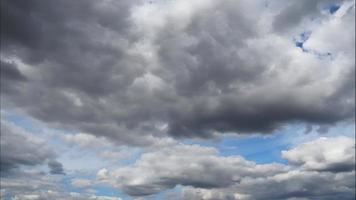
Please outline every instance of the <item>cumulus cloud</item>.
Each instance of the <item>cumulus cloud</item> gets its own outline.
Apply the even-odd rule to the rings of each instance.
[[[275,3],[268,1],[219,1],[201,0],[192,2],[185,0],[146,4],[139,1],[45,1],[33,0],[29,1],[5,0],[2,4],[1,44],[2,104],[9,108],[14,107],[52,126],[83,132],[107,138],[119,144],[152,145],[152,137],[211,137],[217,133],[271,133],[286,123],[299,122],[310,124],[328,125],[347,120],[354,120],[354,66],[354,29],[346,28],[354,26],[354,1],[336,1],[341,7],[333,15],[324,11],[331,1],[304,1]],[[312,33],[301,49],[292,40],[307,29]]]
[[[345,137],[338,137],[334,138],[320,138],[316,140],[309,142],[303,144],[293,149],[286,151],[282,151],[282,156],[290,162],[290,163],[301,166],[307,170],[324,171],[350,171],[354,170],[355,166],[355,142],[349,138]]]
[[[243,177],[256,177],[275,174],[284,170],[283,167],[277,164],[259,165],[247,161],[241,157],[232,157],[224,158],[218,156],[216,150],[212,148],[205,148],[197,146],[181,145],[163,149],[157,152],[149,153],[144,154],[136,163],[133,167],[121,168],[113,173],[121,189],[131,195],[137,196],[153,194],[168,188],[172,188],[178,185],[182,185],[193,186],[201,188],[206,188],[227,187],[235,183],[240,182]]]
[[[337,137],[335,138],[320,138],[283,152],[283,156],[294,164],[300,162],[298,166],[278,164],[258,164],[247,160],[242,157],[237,156],[221,157],[215,148],[179,144],[143,154],[134,165],[120,168],[109,173],[105,168],[99,172],[98,182],[110,184],[119,188],[128,194],[134,196],[144,196],[156,194],[162,191],[173,188],[179,185],[184,187],[180,198],[185,199],[282,199],[296,198],[317,199],[353,199],[355,192],[354,188],[355,164],[354,158],[355,154],[354,147],[355,143],[353,138]],[[345,146],[340,149],[334,148],[341,145]]]

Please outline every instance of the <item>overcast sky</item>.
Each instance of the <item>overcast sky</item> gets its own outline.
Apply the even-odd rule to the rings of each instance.
[[[353,200],[355,195],[355,0],[101,0],[1,0],[1,200],[234,200]]]

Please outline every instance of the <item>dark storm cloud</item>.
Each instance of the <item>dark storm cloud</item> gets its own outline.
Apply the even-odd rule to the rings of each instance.
[[[290,122],[306,122],[310,124],[331,124],[354,118],[354,88],[350,87],[354,81],[354,46],[350,43],[343,44],[332,53],[337,58],[331,63],[295,47],[292,41],[292,35],[284,36],[275,33],[269,27],[298,27],[299,21],[313,14],[322,17],[323,2],[313,3],[309,11],[297,8],[292,17],[285,17],[291,8],[282,4],[280,14],[271,16],[265,8],[257,2],[241,1],[204,1],[193,3],[178,1],[145,5],[130,1],[38,1],[4,0],[1,5],[1,45],[2,65],[13,65],[10,71],[5,73],[2,83],[12,89],[2,91],[2,99],[6,105],[22,109],[29,115],[56,127],[79,131],[109,138],[123,144],[146,145],[150,143],[150,136],[199,137],[211,137],[215,132],[260,133],[269,133]],[[351,11],[337,22],[346,26],[354,23],[354,12]],[[309,41],[320,41],[311,34]],[[26,80],[26,84],[18,85],[21,80]],[[310,4],[303,1],[301,8]],[[345,34],[352,40],[353,34]]]
[[[18,68],[16,64],[12,62],[6,62],[1,60],[1,64],[0,69],[1,78],[0,82],[1,92],[6,93],[16,92],[18,89],[18,87],[20,87],[25,83],[27,79],[26,78],[21,72]]]
[[[5,85],[6,81],[22,81],[26,80],[26,78],[19,70],[16,65],[16,64],[8,62],[2,61],[1,62],[1,79]]]

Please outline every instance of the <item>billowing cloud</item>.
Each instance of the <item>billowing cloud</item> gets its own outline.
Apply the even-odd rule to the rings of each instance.
[[[307,164],[296,166],[277,164],[257,164],[237,156],[222,157],[218,155],[217,149],[192,145],[178,144],[155,151],[143,154],[134,165],[120,168],[111,172],[105,169],[101,170],[98,176],[99,182],[110,184],[119,188],[128,194],[134,196],[144,196],[156,194],[162,191],[173,188],[179,185],[184,187],[181,199],[188,199],[290,199],[295,198],[318,199],[353,199],[355,192],[354,188],[355,164],[354,159],[355,153],[354,148],[355,142],[353,138],[339,137],[335,138],[322,138],[303,144],[283,153],[284,157],[291,161],[307,160]],[[345,146],[340,149],[334,148],[341,145]]]
[[[308,170],[325,171],[347,171],[354,170],[355,166],[355,142],[346,137],[339,137],[335,138],[320,138],[314,141],[308,142],[293,149],[286,151],[282,151],[282,156],[292,163],[292,164],[299,165]]]
[[[236,183],[240,182],[243,177],[256,177],[272,175],[284,171],[283,167],[277,164],[263,165],[257,165],[247,161],[241,157],[233,157],[225,158],[217,156],[216,150],[212,148],[205,148],[197,146],[181,145],[173,147],[168,147],[157,152],[149,153],[144,154],[136,163],[133,167],[122,168],[114,172],[113,175],[116,179],[121,189],[131,195],[137,196],[154,194],[165,189],[172,188],[178,185],[194,186],[200,188],[212,188],[227,187]]]
[[[355,65],[354,30],[347,27],[354,27],[354,1],[336,1],[340,8],[334,13],[325,12],[332,1],[306,1],[273,3],[268,1],[219,1],[201,0],[192,2],[187,0],[171,1],[158,1],[149,5],[138,1],[38,1],[4,0],[1,7],[1,35],[2,106],[9,108],[15,107],[52,126],[105,137],[120,144],[151,145],[154,137],[211,137],[217,133],[271,133],[285,124],[299,122],[310,124],[331,125],[340,121],[354,120],[354,97]],[[308,30],[310,36],[304,39],[302,49],[295,44],[295,39]]]
[[[138,199],[149,198],[157,194],[168,195],[166,199],[185,199],[226,200],[234,199],[257,200],[267,199],[282,200],[316,200],[355,199],[355,141],[347,137],[326,137],[307,142],[280,152],[286,163],[257,163],[238,155],[222,156],[218,149],[194,144],[197,139],[213,139],[240,134],[251,135],[271,134],[291,125],[306,126],[305,133],[325,132],[336,125],[348,126],[355,121],[355,0],[300,0],[296,1],[204,0],[128,0],[45,0],[2,0],[1,5],[1,84],[1,108],[6,112],[12,112],[35,120],[46,131],[35,133],[26,131],[29,125],[14,118],[1,118],[1,199],[55,199],[72,199],[121,200],[117,197],[100,196],[95,187],[109,186]],[[70,189],[81,191],[81,193],[69,193]],[[70,180],[60,175],[70,174]]]

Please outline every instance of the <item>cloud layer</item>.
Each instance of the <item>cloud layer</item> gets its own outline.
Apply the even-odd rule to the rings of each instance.
[[[355,164],[355,142],[353,138],[341,137],[321,138],[300,145],[290,150],[283,152],[283,156],[293,165],[274,164],[257,164],[238,156],[221,157],[215,148],[178,144],[143,154],[134,165],[117,169],[111,172],[106,170],[98,173],[98,182],[114,185],[132,196],[145,196],[155,194],[165,190],[174,188],[179,185],[184,186],[181,196],[177,199],[252,199],[256,200],[263,199],[345,199],[354,199],[355,192],[354,188]]]
[[[232,1],[228,0],[220,1],[201,0],[194,2],[182,0],[178,1],[160,1],[150,4],[134,1],[37,1],[5,0],[2,4],[1,82],[3,106],[7,108],[17,107],[29,115],[53,126],[103,136],[122,144],[149,145],[152,137],[211,137],[217,133],[270,133],[285,124],[298,122],[321,125],[328,125],[347,120],[354,120],[354,52],[354,30],[348,27],[354,27],[354,3],[350,1],[337,1],[340,7],[333,15],[328,12],[329,1],[301,1],[284,3],[270,2]],[[295,40],[307,32],[311,34],[296,47]]]
[[[355,0],[300,0],[296,1],[272,0],[257,1],[237,0],[74,0],[2,0],[1,5],[1,156],[1,200],[88,199],[99,200],[143,199],[194,200],[270,200],[352,200],[355,196],[355,142],[354,138],[355,104]],[[279,163],[259,163],[262,154]],[[329,127],[338,133],[322,137],[316,134],[326,132]],[[308,135],[301,135],[303,127]],[[234,139],[226,142],[226,135]],[[212,143],[205,146],[206,138]],[[213,143],[222,138],[221,144]],[[264,135],[278,133],[272,136]]]

